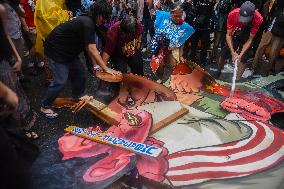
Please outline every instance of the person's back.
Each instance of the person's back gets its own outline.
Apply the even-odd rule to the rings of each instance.
[[[71,60],[83,51],[86,45],[90,43],[90,41],[94,41],[95,26],[94,22],[91,17],[87,16],[80,16],[61,24],[58,26],[49,34],[44,43],[45,53],[48,57],[52,57],[55,60],[59,62],[65,62]]]

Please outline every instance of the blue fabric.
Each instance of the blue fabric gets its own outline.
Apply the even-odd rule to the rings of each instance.
[[[82,5],[84,9],[88,9],[92,6],[95,1],[96,0],[81,0],[81,5]]]
[[[161,34],[162,35],[154,35],[153,39],[152,37],[151,46],[151,51],[152,55],[158,56],[158,55],[160,51],[160,49],[164,49],[168,47],[169,47],[169,40],[167,39]]]
[[[181,25],[177,25],[172,21],[171,17],[170,12],[161,11],[157,11],[156,14],[156,20],[155,25],[156,31],[155,35],[158,36],[162,36],[169,40],[169,48],[177,48],[183,45],[188,38],[194,33],[194,30],[192,26],[185,22]]]

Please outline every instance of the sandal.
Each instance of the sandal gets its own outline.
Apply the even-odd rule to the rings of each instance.
[[[25,134],[29,139],[31,139],[35,140],[39,138],[39,135],[36,133],[32,131],[26,131]]]
[[[59,116],[58,113],[55,112],[51,109],[49,109],[41,108],[40,111],[42,115],[49,119],[54,119],[58,117]]]

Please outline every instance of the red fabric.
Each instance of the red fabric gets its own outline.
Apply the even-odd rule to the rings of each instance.
[[[107,34],[107,40],[106,44],[105,51],[107,54],[112,55],[115,53],[118,55],[122,55],[128,57],[133,55],[138,49],[139,45],[141,42],[140,37],[142,34],[143,29],[142,28],[142,24],[139,22],[138,21],[137,27],[137,31],[135,36],[121,36],[119,31],[120,27],[120,21],[118,21],[110,28]]]
[[[20,0],[20,4],[22,5],[25,12],[25,20],[28,27],[35,27],[34,20],[34,11],[33,13],[32,9],[28,3],[28,0]],[[34,0],[34,3],[36,3],[36,0]]]
[[[173,75],[181,75],[190,74],[192,71],[186,63],[179,63],[173,70],[172,76]]]
[[[184,20],[182,18],[179,23],[178,24],[178,25],[182,25],[184,22]]]
[[[227,30],[231,30],[235,31],[235,29],[242,29],[246,26],[238,21],[239,16],[240,8],[236,8],[229,13],[227,21]],[[259,28],[263,21],[263,16],[262,18],[261,14],[257,11],[256,10],[253,16],[252,22],[248,24],[251,24],[251,34],[255,36]]]

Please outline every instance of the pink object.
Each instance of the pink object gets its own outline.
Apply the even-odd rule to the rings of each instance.
[[[163,148],[164,143],[154,138],[150,137],[149,137],[145,143],[146,144],[155,146],[163,149],[162,153],[156,158],[151,157],[139,156],[137,158],[137,162],[136,166],[138,170],[140,176],[144,177],[148,179],[153,180],[157,182],[163,182],[165,178],[165,174],[167,173],[169,165],[168,166],[168,162],[166,159],[167,154],[168,156],[168,151],[164,146]]]
[[[248,120],[255,120],[259,121],[266,122],[270,119],[270,112],[269,112],[264,108],[259,106],[252,102],[247,101],[239,98],[227,98],[221,103],[221,107],[230,112],[237,113],[238,113]]]
[[[70,134],[66,134],[58,140],[59,149],[63,154],[63,160],[69,159],[75,157],[79,157],[84,158],[96,156],[103,153],[108,153],[108,156],[97,162],[90,167],[86,172],[83,177],[86,182],[96,182],[103,181],[116,175],[126,167],[131,161],[131,157],[135,158],[135,154],[131,152],[115,147],[97,143]],[[151,116],[148,112],[137,110],[124,110],[119,116],[118,120],[121,123],[117,126],[112,126],[105,132],[118,137],[136,142],[144,143],[148,135],[150,129],[152,125],[152,121]]]
[[[202,86],[202,84],[201,82],[204,75],[199,73],[201,72],[196,69],[190,74],[182,75],[172,75],[171,78],[171,88],[176,92],[183,92],[190,93],[194,92],[195,93],[199,92]]]

